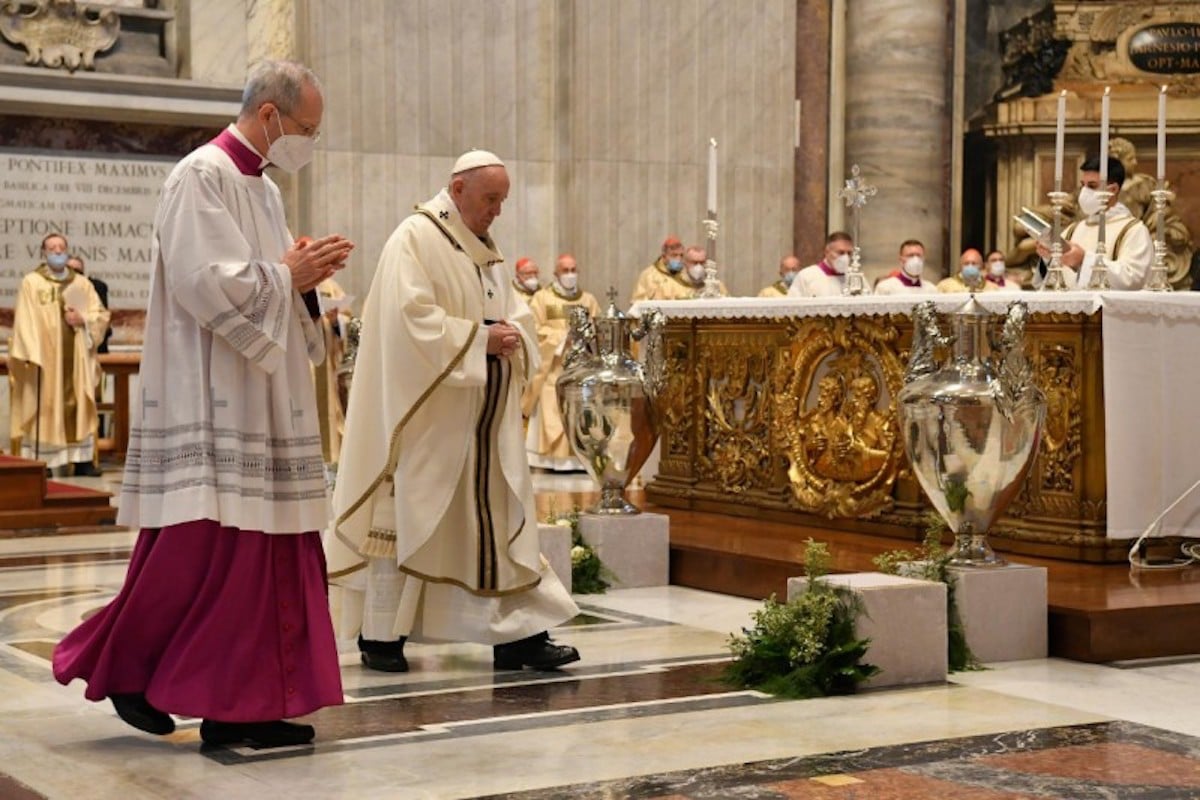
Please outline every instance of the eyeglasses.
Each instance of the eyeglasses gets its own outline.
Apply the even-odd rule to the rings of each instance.
[[[310,126],[306,125],[295,117],[280,110],[280,114],[294,122],[300,129],[303,136],[310,138],[315,142],[319,142],[321,138],[322,132],[315,126]]]

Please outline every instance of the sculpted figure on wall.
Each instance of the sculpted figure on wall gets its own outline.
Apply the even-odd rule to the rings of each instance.
[[[1129,208],[1134,217],[1141,219],[1153,234],[1157,235],[1157,218],[1151,193],[1156,189],[1156,179],[1149,174],[1137,172],[1138,161],[1135,147],[1129,140],[1115,136],[1110,143],[1111,155],[1120,160],[1126,171],[1127,178],[1121,189],[1119,200]],[[1191,289],[1190,270],[1194,248],[1188,227],[1175,209],[1173,196],[1168,201],[1164,214],[1164,240],[1167,250],[1166,258],[1169,281],[1175,289]]]
[[[74,0],[37,0],[34,9],[22,13],[22,3],[6,2],[0,9],[0,32],[6,40],[27,49],[25,63],[34,66],[41,64],[51,68],[63,67],[72,72],[80,68],[93,70],[95,54],[111,49],[120,36],[120,18],[113,9],[94,9],[89,6],[79,8]]]

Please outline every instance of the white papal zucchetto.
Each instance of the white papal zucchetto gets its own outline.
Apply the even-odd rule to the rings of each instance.
[[[457,160],[452,171],[452,176],[460,173],[483,167],[494,166],[505,166],[503,162],[493,153],[483,150],[471,150],[462,154]]]

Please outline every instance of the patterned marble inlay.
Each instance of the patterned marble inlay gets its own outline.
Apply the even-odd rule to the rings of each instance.
[[[958,800],[1057,798],[1064,800],[1181,800],[1200,796],[1200,740],[1127,722],[1109,722],[926,742],[793,759],[782,759],[535,791],[490,795],[486,800],[541,800],[566,796],[579,800],[620,797],[653,800],[729,797],[751,797],[761,800],[804,798],[899,800],[952,797]]]

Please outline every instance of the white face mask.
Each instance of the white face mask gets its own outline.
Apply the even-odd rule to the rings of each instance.
[[[1096,190],[1085,186],[1080,191],[1078,201],[1079,208],[1085,217],[1090,217],[1101,212],[1104,205]]]
[[[282,114],[277,112],[277,122],[281,136],[274,141],[270,143],[266,156],[269,162],[289,173],[295,173],[312,161],[315,144],[313,137],[295,134],[287,134],[283,132],[282,123]]]
[[[1004,261],[995,261],[989,263],[988,268],[990,274],[994,277],[1002,277],[1005,273],[1006,266]]]
[[[565,289],[572,292],[577,286],[577,273],[565,273],[557,277],[559,284]]]
[[[903,263],[903,271],[911,278],[920,278],[923,271],[924,263],[923,258],[919,256],[911,256]]]
[[[695,282],[701,281],[705,276],[705,264],[689,264],[687,268],[689,277]]]
[[[850,263],[850,256],[844,253],[837,256],[836,257],[831,265],[837,274],[844,274],[847,270]]]
[[[540,286],[538,278],[536,276],[523,279],[519,282],[530,292],[538,290]]]

